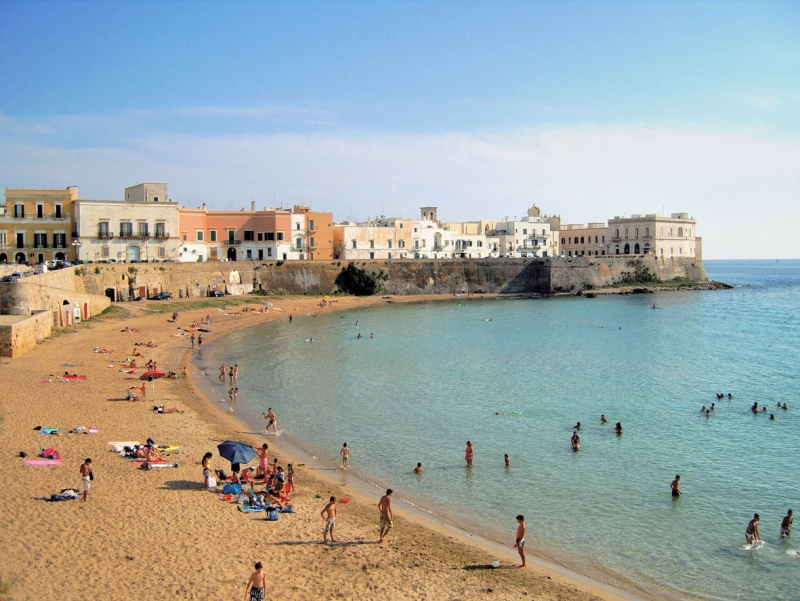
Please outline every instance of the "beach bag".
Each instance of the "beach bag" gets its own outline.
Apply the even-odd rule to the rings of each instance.
[[[238,495],[241,493],[241,484],[226,484],[223,489],[223,494],[227,494]]]
[[[267,514],[265,519],[268,521],[275,521],[279,520],[279,514],[276,508],[272,507],[271,508],[267,508]]]
[[[49,448],[42,451],[41,455],[43,458],[50,459],[61,460],[60,453],[54,448]]]
[[[217,483],[216,479],[212,476],[208,476],[206,480],[206,488],[211,489],[215,489],[217,485]]]

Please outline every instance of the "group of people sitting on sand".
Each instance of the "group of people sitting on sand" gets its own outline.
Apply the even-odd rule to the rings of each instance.
[[[252,504],[265,504],[269,502],[276,505],[282,509],[285,503],[290,503],[289,494],[294,490],[294,472],[292,464],[287,464],[287,471],[274,459],[271,466],[268,461],[268,445],[264,444],[261,450],[255,450],[260,458],[260,463],[258,468],[247,466],[243,469],[239,463],[232,463],[232,474],[228,475],[224,470],[212,470],[211,465],[212,453],[208,452],[203,458],[203,467],[206,486],[209,490],[215,490],[216,486],[210,486],[210,478],[214,472],[220,483],[239,484],[242,488],[242,492],[250,496]],[[258,492],[253,488],[263,480],[264,489]]]

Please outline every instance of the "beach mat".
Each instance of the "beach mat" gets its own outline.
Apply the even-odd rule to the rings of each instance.
[[[25,460],[25,465],[36,466],[59,466],[63,465],[62,460],[37,459],[33,460]]]

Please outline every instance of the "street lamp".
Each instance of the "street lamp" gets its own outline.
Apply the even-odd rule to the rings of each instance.
[[[146,259],[145,262],[149,262],[148,249],[149,244],[148,243],[146,240],[143,245],[145,250],[146,255]]]
[[[82,246],[82,242],[78,239],[74,239],[71,244],[75,249],[76,257],[76,262],[80,262],[80,247]]]

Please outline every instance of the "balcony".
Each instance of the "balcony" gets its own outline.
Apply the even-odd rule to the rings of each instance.
[[[614,243],[620,243],[622,240],[622,238],[620,237],[611,237],[611,242]]]
[[[112,232],[104,231],[99,231],[96,237],[101,240],[109,240],[113,239],[114,235]]]
[[[123,240],[146,241],[150,238],[149,233],[140,234],[126,233],[120,232],[119,239]]]
[[[224,240],[223,244],[230,245],[241,245],[243,241],[239,240],[233,239],[229,239],[225,241]]]
[[[162,232],[156,231],[155,235],[153,237],[157,240],[166,240],[170,238],[170,234],[167,232]]]

